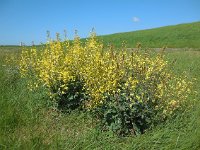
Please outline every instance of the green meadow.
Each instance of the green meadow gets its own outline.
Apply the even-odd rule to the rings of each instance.
[[[200,46],[200,22],[193,22],[195,23],[182,24],[171,26],[166,26],[158,28],[129,32],[111,34],[109,35],[99,36],[99,38],[103,40],[105,45],[111,43],[117,47],[120,47],[122,41],[126,41],[127,47],[135,47],[135,46],[139,41],[144,47],[153,48],[159,48],[165,46],[171,48],[199,48]]]
[[[105,149],[111,150],[124,149],[134,149],[138,150],[151,149],[165,149],[170,150],[175,149],[179,150],[186,149],[196,150],[200,149],[200,122],[199,118],[200,114],[200,51],[197,49],[200,48],[200,37],[199,22],[195,23],[179,25],[141,31],[114,34],[112,35],[100,36],[99,39],[104,41],[105,44],[111,43],[119,48],[122,41],[127,41],[127,47],[135,47],[139,41],[145,47],[162,47],[164,46],[176,48],[184,48],[184,50],[168,51],[165,52],[165,59],[173,63],[172,71],[180,76],[184,71],[191,78],[196,78],[192,91],[192,93],[188,99],[192,106],[177,116],[168,120],[164,123],[157,126],[153,129],[148,131],[143,134],[136,136],[118,137],[110,132],[102,132],[98,130],[96,121],[90,117],[89,113],[74,111],[70,114],[65,114],[59,113],[48,107],[48,98],[42,88],[31,93],[27,88],[26,81],[20,78],[18,63],[21,47],[15,46],[0,46],[0,132],[0,150],[15,149],[72,149],[76,150],[81,149],[94,149],[98,150]]]

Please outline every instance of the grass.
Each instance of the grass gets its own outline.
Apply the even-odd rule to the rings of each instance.
[[[26,84],[24,80],[20,79],[17,68],[11,63],[12,70],[5,66],[5,56],[18,55],[21,50],[17,47],[0,47],[0,108],[0,149],[79,149],[107,149],[111,150],[122,149],[194,149],[200,149],[200,120],[198,119],[200,115],[200,65],[200,51],[171,51],[166,53],[166,58],[170,63],[176,58],[176,62],[173,69],[175,73],[180,74],[184,71],[186,71],[189,77],[194,78],[193,77],[197,78],[193,91],[197,90],[197,95],[191,95],[188,100],[195,104],[193,108],[189,108],[183,113],[165,123],[146,133],[137,137],[133,137],[119,138],[108,132],[99,132],[95,127],[95,121],[91,119],[87,113],[82,113],[74,112],[71,114],[59,114],[47,106],[48,99],[45,95],[45,91],[41,90],[33,92],[29,92],[26,88]]]
[[[99,36],[100,39],[104,41],[105,45],[106,44],[112,43],[114,46],[119,47],[121,46],[122,41],[126,41],[127,43],[127,47],[131,48],[135,47],[138,42],[142,43],[143,46],[148,47],[155,48],[159,48],[165,46],[169,47],[170,48],[200,48],[200,30],[199,25],[200,27],[200,22],[195,22],[193,23],[183,24],[171,26],[167,26],[153,29],[136,31],[130,32],[119,33],[107,35]]]

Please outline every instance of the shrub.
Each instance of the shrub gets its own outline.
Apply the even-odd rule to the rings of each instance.
[[[137,134],[143,133],[148,129],[172,116],[176,110],[183,108],[190,90],[191,83],[186,76],[178,77],[171,71],[167,61],[164,60],[162,53],[156,53],[141,49],[141,45],[138,45],[138,50],[129,51],[125,46],[120,50],[114,50],[112,46],[104,47],[102,43],[98,41],[93,31],[85,43],[81,43],[80,38],[76,35],[74,40],[70,43],[68,40],[61,42],[58,34],[56,42],[50,39],[43,50],[34,49],[28,50],[27,49],[22,52],[21,59],[20,68],[22,76],[30,79],[30,88],[41,86],[47,89],[51,99],[56,100],[59,108],[66,109],[66,111],[72,110],[78,108],[83,107],[92,112],[95,116],[101,120],[103,129],[110,129],[119,135],[124,135],[132,133]]]
[[[65,93],[58,96],[57,97],[58,105],[58,109],[62,110],[64,112],[69,112],[76,109],[81,109],[81,105],[82,106],[84,101],[88,99],[88,95],[86,93],[85,89],[83,88],[84,84],[82,81],[77,78],[75,78],[75,80],[68,81],[67,87],[69,87],[65,90],[64,89],[61,91],[65,91],[64,92]],[[55,89],[54,91],[55,93],[59,90]]]

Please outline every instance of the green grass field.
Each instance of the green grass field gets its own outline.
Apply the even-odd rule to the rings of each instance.
[[[96,122],[86,113],[73,111],[72,114],[60,114],[48,107],[48,98],[42,89],[38,91],[32,92],[28,91],[24,80],[20,78],[18,69],[15,64],[17,64],[17,59],[12,62],[11,60],[9,67],[5,60],[6,57],[15,56],[19,56],[20,52],[20,47],[2,46],[0,48],[0,121],[0,150],[15,149],[72,149],[76,150],[81,149],[94,149],[98,150],[105,149],[113,150],[122,149],[134,149],[138,150],[151,149],[165,149],[170,150],[174,149],[181,150],[196,150],[200,149],[200,122],[199,118],[200,114],[200,51],[185,50],[183,51],[167,51],[166,54],[165,59],[171,62],[177,60],[172,69],[175,73],[181,75],[185,70],[190,78],[196,78],[193,89],[197,94],[193,94],[187,99],[195,106],[186,110],[175,118],[173,118],[165,123],[158,126],[142,135],[126,137],[120,138],[109,132],[100,132],[96,127]],[[166,27],[155,29],[130,33],[116,34],[103,37],[106,42],[110,41],[117,45],[118,45],[121,40],[127,40],[128,38],[129,47],[135,47],[137,40],[150,47],[162,47],[166,42],[163,38],[169,41],[171,47],[175,46],[180,47],[190,47],[194,48],[199,47],[199,39],[200,34],[196,34],[197,27],[200,23],[196,23],[192,24],[187,24],[178,26]],[[179,33],[186,34],[184,38],[177,43],[172,39],[168,38],[167,34],[163,34],[166,33],[175,38],[176,33],[179,38]],[[184,30],[187,28],[191,28],[193,30]],[[140,38],[132,38],[133,35]],[[173,30],[177,32],[169,32]],[[155,37],[163,37],[158,39]]]
[[[200,22],[194,22],[196,23],[180,24],[181,25],[167,26],[153,29],[137,31],[120,33],[113,34],[101,36],[99,36],[100,39],[104,41],[105,45],[106,44],[112,43],[114,46],[119,47],[121,46],[122,41],[126,41],[127,43],[127,47],[135,47],[138,42],[139,42],[145,47],[159,48],[165,46],[173,48],[200,48],[200,30],[199,25],[200,27]]]

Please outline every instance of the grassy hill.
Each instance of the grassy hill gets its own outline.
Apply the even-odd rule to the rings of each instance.
[[[126,41],[128,47],[135,47],[138,42],[142,43],[142,46],[155,48],[156,47],[161,47],[166,46],[170,48],[200,48],[200,22],[193,22],[195,23],[182,24],[157,28],[145,30],[136,31],[130,32],[118,33],[107,35],[99,36],[99,39],[104,41],[105,44],[113,43],[116,47],[120,47],[122,41]]]
[[[165,46],[169,48],[200,48],[200,22],[195,22],[193,23],[181,24],[177,25],[167,26],[156,28],[143,30],[128,32],[118,33],[106,35],[102,35],[98,36],[99,40],[103,41],[104,44],[107,45],[111,43],[112,44],[116,47],[121,47],[123,40],[127,43],[127,48],[132,48],[136,47],[137,43],[142,43],[143,47],[154,48],[160,48]],[[5,48],[6,47],[12,49],[20,46],[0,46],[1,48]],[[86,38],[83,38],[82,41],[85,42]],[[38,48],[42,45],[37,45]]]

